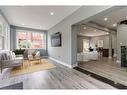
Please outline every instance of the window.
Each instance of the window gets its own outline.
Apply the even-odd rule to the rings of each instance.
[[[0,36],[0,49],[1,49],[5,48],[3,46],[3,38],[4,37]]]
[[[83,39],[83,51],[87,51],[89,48],[89,40],[85,39]]]
[[[18,32],[17,36],[18,40],[18,47],[21,48],[27,48],[27,44],[26,33],[24,32]]]
[[[10,27],[6,21],[0,13],[0,49],[4,49],[9,50],[10,48]]]
[[[46,49],[46,37],[45,33],[41,32],[43,33],[37,32],[21,32],[23,31],[19,32],[18,30],[17,34],[17,38],[18,42],[17,40],[18,44],[18,48],[27,48],[34,49],[41,48]]]

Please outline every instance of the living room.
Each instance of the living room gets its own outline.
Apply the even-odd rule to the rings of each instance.
[[[53,95],[51,94],[57,95],[61,94],[62,95],[79,95],[83,94],[88,95],[105,95],[109,94],[116,95],[126,95],[127,83],[127,68],[127,58],[126,60],[127,52],[127,31],[126,33],[127,27],[127,4],[126,0],[61,0],[0,0],[0,91],[1,95],[18,95],[16,94],[28,95],[28,94],[32,95],[36,94],[41,95]],[[77,58],[77,54],[82,54],[79,60]],[[115,32],[109,32],[109,30],[113,30]],[[79,61],[83,61],[80,63],[79,65]],[[91,25],[93,23],[96,25]],[[126,90],[119,90],[124,89]]]
[[[74,47],[71,49],[73,42],[70,41],[75,41],[75,39],[71,38],[71,34],[72,36],[74,32],[71,32],[71,25],[76,22],[85,18],[86,17],[87,18],[86,14],[80,11],[84,10],[85,13],[87,9],[88,9],[92,11],[95,10],[94,14],[93,12],[88,16],[97,14],[97,13],[107,9],[110,7],[96,7],[92,6],[92,7],[70,6],[47,6],[33,7],[21,6],[17,7],[11,6],[2,6],[4,7],[0,7],[1,9],[1,43],[1,52],[2,57],[1,66],[1,71],[0,80],[1,88],[8,88],[9,84],[12,87],[18,87],[14,84],[22,86],[19,88],[28,89],[37,88],[39,89],[44,88],[42,89],[53,88],[57,88],[60,86],[61,90],[63,88],[75,88],[76,85],[80,88],[80,81],[78,84],[67,84],[71,77],[68,77],[65,83],[58,83],[60,82],[57,78],[57,77],[61,79],[62,77],[57,75],[63,72],[63,77],[66,77],[66,72],[64,71],[68,71],[68,74],[71,73],[71,76],[79,77],[73,73],[68,70],[76,66],[75,61],[76,59],[73,60],[74,54],[76,51],[73,52]],[[89,80],[89,78],[94,80],[95,84],[90,84],[94,86],[89,86],[89,83],[87,84],[88,88],[94,88],[96,82],[99,82],[100,84],[97,88],[103,88],[103,86],[106,85],[105,88],[112,88],[112,86],[108,86],[108,85],[92,78],[87,76],[86,78]],[[33,80],[42,79],[45,74],[43,73],[47,73],[47,77],[45,76],[47,80],[44,79],[46,81],[41,87],[39,81],[38,80],[35,84],[31,84]],[[72,14],[78,14],[79,11],[83,17],[81,18],[77,18],[77,20],[73,20],[71,19],[78,17]],[[52,80],[48,78],[51,74],[52,75],[56,81],[55,85]],[[43,25],[43,22],[47,22],[48,23]],[[9,56],[4,53],[8,52]],[[56,45],[56,44],[56,39],[58,43],[58,45]],[[33,75],[37,75],[38,73],[38,77],[37,77]],[[68,68],[64,67],[64,65],[68,67]],[[84,78],[83,80],[84,82],[86,80]],[[74,70],[74,72],[76,72],[77,73],[78,72]],[[15,84],[18,82],[20,84]],[[54,39],[55,38],[54,42],[52,39]],[[43,81],[41,80],[40,80],[41,83]],[[73,79],[76,81],[78,80]],[[45,13],[40,13],[43,12]],[[49,19],[44,19],[47,18]],[[48,73],[51,72],[53,73]],[[17,81],[12,81],[15,80]],[[71,80],[70,83],[72,82]],[[75,85],[74,87],[72,86]]]
[[[100,88],[109,89],[120,89],[126,88],[127,83],[120,78],[114,79],[110,79],[111,83],[104,82],[103,80],[99,80],[91,76],[91,74],[85,74],[74,68],[78,66],[77,57],[77,32],[79,32],[81,28],[82,22],[85,23],[91,21],[91,18],[94,19],[98,16],[102,15],[103,16],[108,13],[113,11],[114,12],[118,9],[123,12],[126,11],[126,7],[114,6],[56,6],[1,6],[0,9],[1,9],[0,13],[1,19],[1,38],[0,42],[2,59],[1,62],[0,86],[1,89],[7,89],[11,88],[22,89],[94,89],[102,89]],[[122,42],[124,42],[126,38],[121,39],[120,35],[117,35],[118,60],[116,60],[119,64],[120,60],[120,48],[121,44],[126,45],[127,44]],[[111,60],[112,52],[111,48],[109,48],[109,60],[100,61],[103,63],[108,63],[107,61]],[[92,47],[97,44],[93,42],[98,38],[92,38],[91,40],[94,44]],[[104,41],[104,48],[110,47],[110,43],[109,39],[109,44],[107,47]],[[101,45],[99,45],[101,48],[103,42],[100,40]],[[103,22],[104,21],[104,17],[102,17]],[[121,21],[124,19],[118,19]],[[92,70],[92,69],[87,68],[86,69]],[[120,86],[116,86],[120,83]],[[117,68],[121,70],[120,67]],[[122,15],[125,16],[126,14]],[[110,40],[113,42],[115,41]],[[35,81],[35,83],[32,82]],[[123,34],[124,36],[124,31]],[[106,38],[107,40],[107,35]]]

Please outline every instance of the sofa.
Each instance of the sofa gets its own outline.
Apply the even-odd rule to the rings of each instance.
[[[7,68],[11,68],[19,66],[23,66],[23,57],[16,57],[14,52],[10,51],[5,51],[7,52],[0,52],[0,62],[1,74],[3,70],[3,69]]]

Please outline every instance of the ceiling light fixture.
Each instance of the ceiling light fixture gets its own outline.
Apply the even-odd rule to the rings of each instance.
[[[96,32],[98,30],[93,30]]]
[[[111,26],[116,27],[118,25],[115,23]]]
[[[84,35],[84,33],[79,33],[79,35]]]
[[[50,15],[54,15],[54,12],[50,12]]]
[[[109,34],[107,31],[106,34]]]
[[[24,24],[25,23],[21,24],[24,25]]]
[[[109,18],[104,18],[104,21],[107,21],[108,19]]]

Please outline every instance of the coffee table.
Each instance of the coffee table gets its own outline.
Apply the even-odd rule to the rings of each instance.
[[[41,58],[39,57],[32,57],[28,58],[30,64],[32,64],[33,61],[38,61],[39,65],[41,62]]]

